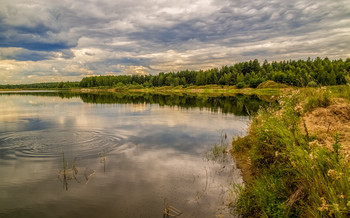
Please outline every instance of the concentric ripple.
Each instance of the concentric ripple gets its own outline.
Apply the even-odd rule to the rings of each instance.
[[[83,157],[94,156],[103,151],[110,151],[125,143],[125,135],[123,136],[115,132],[97,129],[85,130],[73,129],[75,130],[63,129],[46,129],[48,130],[15,132],[0,134],[0,158],[6,159],[19,158],[44,158],[57,157],[62,155],[62,152],[76,156]]]

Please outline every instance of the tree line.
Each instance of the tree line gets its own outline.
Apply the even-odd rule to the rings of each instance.
[[[216,84],[217,85],[235,85],[239,88],[248,87],[254,88],[264,81],[270,80],[288,85],[300,87],[323,85],[338,85],[345,84],[349,81],[350,63],[350,57],[344,61],[341,59],[335,60],[331,60],[327,58],[322,59],[318,57],[315,59],[282,61],[280,62],[275,61],[270,63],[265,60],[261,65],[257,59],[245,62],[237,63],[231,66],[224,66],[220,68],[215,68],[207,70],[201,70],[197,71],[185,70],[177,72],[161,73],[157,75],[131,75],[109,76],[96,76],[83,78],[79,84],[80,87],[91,87],[137,85],[144,87],[179,86],[204,85]]]
[[[58,89],[67,89],[75,87],[79,87],[80,83],[81,82],[51,82],[49,83],[42,83],[24,84],[16,84],[14,85],[10,84],[4,85],[0,85],[0,89]]]
[[[345,59],[331,60],[327,58],[322,59],[318,57],[315,59],[282,61],[280,62],[275,61],[270,63],[265,60],[261,65],[257,59],[249,61],[237,63],[231,66],[222,66],[224,67],[198,71],[186,70],[166,73],[162,72],[156,75],[130,75],[108,76],[99,76],[85,77],[79,82],[63,82],[43,83],[12,85],[0,85],[0,89],[59,89],[79,87],[83,88],[96,87],[120,87],[133,85],[140,88],[145,87],[179,86],[187,87],[194,85],[234,85],[238,88],[249,87],[255,88],[261,83],[270,80],[287,85],[300,87],[311,86],[338,85],[350,83],[350,58]]]

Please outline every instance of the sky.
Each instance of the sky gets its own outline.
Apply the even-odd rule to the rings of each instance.
[[[187,69],[192,70],[207,69],[255,59],[261,61],[297,60],[317,57],[335,59],[350,57],[350,7],[349,0],[250,0],[179,0],[173,1],[155,0],[31,0],[1,0],[0,9],[0,84],[13,84],[66,81],[80,81],[83,77],[97,75],[153,74]]]

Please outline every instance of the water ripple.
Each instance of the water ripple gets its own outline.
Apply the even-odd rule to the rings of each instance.
[[[125,144],[126,136],[125,134],[119,134],[115,131],[113,132],[99,129],[83,130],[72,130],[68,129],[64,130],[60,129],[49,129],[49,130],[14,132],[0,134],[0,158],[3,159],[24,158],[48,158],[61,156],[63,152],[77,156],[83,157],[94,156],[103,151],[110,151],[124,144]]]

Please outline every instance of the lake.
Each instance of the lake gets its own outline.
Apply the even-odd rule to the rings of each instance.
[[[232,137],[245,135],[249,122],[249,114],[254,113],[264,102],[255,96],[230,96],[208,97],[139,94],[127,95],[106,93],[102,94],[59,92],[17,92],[17,93],[0,93],[0,217],[161,217],[165,208],[170,209],[172,214],[181,214],[180,217],[214,217],[221,214],[227,216],[227,198],[232,197],[232,183],[242,184],[240,173],[229,156],[215,157],[211,151],[215,144],[230,144]]]

